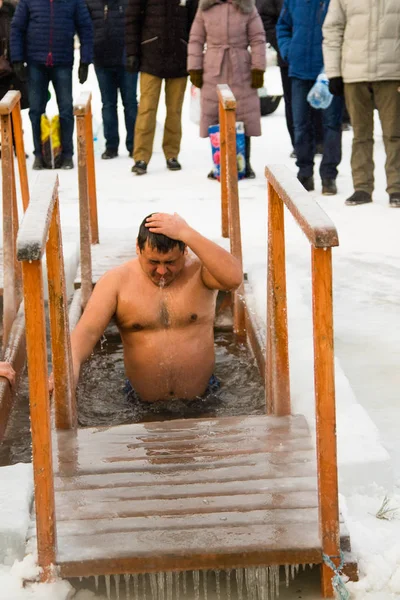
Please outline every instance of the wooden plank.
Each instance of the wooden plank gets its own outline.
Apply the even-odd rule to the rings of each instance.
[[[18,164],[23,210],[26,211],[29,203],[29,187],[26,164],[26,159],[23,134],[23,127],[22,123],[20,103],[18,102],[15,106],[12,112],[12,119],[14,134],[16,153]]]
[[[244,512],[226,512],[214,513],[161,516],[155,514],[150,520],[146,517],[138,517],[89,520],[78,519],[78,520],[61,521],[57,523],[57,532],[58,542],[63,537],[80,536],[115,533],[121,532],[150,531],[162,530],[167,531],[180,531],[202,529],[236,527],[244,527],[248,525],[286,525],[290,523],[301,523],[305,525],[311,524],[316,527],[318,520],[318,507],[308,508],[261,510]],[[75,543],[79,545],[79,538]]]
[[[55,505],[53,479],[51,439],[50,408],[48,386],[46,333],[44,307],[42,267],[40,260],[32,262],[24,262],[22,266],[23,271],[25,315],[26,321],[26,339],[29,371],[36,376],[29,378],[29,390],[32,442],[33,465],[36,517],[38,528],[38,563],[43,570],[42,577],[45,581],[51,577],[52,567],[55,563],[56,532],[55,523]]]
[[[220,496],[174,498],[150,498],[134,500],[112,500],[101,505],[100,503],[78,504],[72,502],[75,498],[64,499],[61,504],[63,493],[57,491],[57,520],[86,519],[102,519],[125,518],[136,516],[171,515],[199,514],[206,513],[234,511],[269,510],[277,508],[285,508],[290,509],[318,507],[317,490],[308,490],[300,491],[296,489],[296,491],[283,491],[267,492],[260,494],[244,494]]]
[[[330,557],[337,566],[340,562],[338,487],[336,435],[336,422],[333,325],[332,280],[331,248],[321,249],[312,248],[313,317],[315,398],[316,412],[316,430],[320,519],[320,526],[323,552]],[[322,592],[324,597],[332,597],[333,593],[331,569],[324,563],[322,567]]]
[[[57,560],[62,576],[78,574],[83,562],[85,574],[102,573],[145,572],[210,568],[214,569],[298,562],[321,562],[321,554],[317,527],[306,527],[299,523],[291,523],[287,525],[256,525],[252,526],[186,530],[178,535],[175,531],[122,532],[118,533],[79,537],[79,548],[76,544],[76,536],[63,536],[58,547]],[[115,548],[115,552],[110,557],[110,547]]]
[[[268,284],[267,311],[268,351],[268,372],[265,376],[269,378],[269,388],[271,396],[269,400],[270,406],[274,415],[281,416],[289,415],[291,411],[290,394],[287,307],[285,249],[284,214],[283,203],[271,185],[268,185]]]
[[[268,181],[285,204],[293,216],[312,245],[319,248],[338,246],[339,244],[337,231],[332,221],[310,194],[306,192],[304,188],[293,173],[285,165],[269,165],[265,170],[265,174]]]
[[[227,166],[226,156],[227,154],[226,127],[226,113],[221,102],[219,102],[219,113],[220,135],[220,152],[221,156],[220,161],[220,174],[221,196],[221,236],[225,238],[229,238],[229,218],[228,195]]]
[[[91,245],[90,216],[87,163],[87,154],[88,152],[86,134],[86,117],[79,114],[76,118],[78,155],[78,172],[79,194],[80,239],[80,254],[81,284],[82,294],[81,299],[83,309],[86,305],[92,292],[92,268]]]
[[[99,229],[98,225],[97,202],[96,182],[93,135],[92,120],[92,114],[91,105],[89,102],[89,107],[85,118],[86,120],[86,138],[87,160],[87,167],[88,193],[90,213],[91,244],[99,244]]]
[[[64,261],[63,257],[58,196],[55,201],[46,249],[46,253],[48,276],[49,304],[50,320],[52,343],[52,357],[54,380],[55,410],[55,423],[57,428],[62,429],[76,428],[77,422],[77,417],[73,377],[71,348],[69,327],[67,315],[67,299],[65,279]]]
[[[284,465],[271,465],[266,460],[264,464],[248,465],[245,470],[240,466],[235,466],[196,470],[179,470],[175,472],[165,471],[135,471],[97,473],[89,475],[78,475],[67,477],[56,476],[55,481],[55,489],[60,491],[77,489],[81,490],[111,487],[126,487],[140,485],[162,484],[179,485],[197,482],[219,482],[233,481],[240,482],[265,478],[309,477],[316,476],[315,461],[308,461],[301,463],[291,463]]]
[[[10,115],[14,109],[16,105],[20,102],[21,96],[21,91],[9,90],[3,97],[0,101],[0,116],[6,115]]]
[[[58,177],[50,173],[43,173],[40,177],[40,183],[34,189],[30,203],[28,208],[24,215],[18,234],[17,243],[17,250],[18,260],[23,261],[36,261],[41,259],[44,252],[49,230],[54,203],[58,195]]]
[[[76,462],[76,454],[60,457],[54,452],[54,460],[55,468],[59,476],[65,477],[83,475],[92,475],[94,470],[96,474],[105,474],[123,472],[133,473],[138,472],[176,472],[187,469],[196,470],[211,470],[215,468],[241,465],[244,469],[252,465],[268,463],[272,465],[284,465],[288,463],[301,463],[307,461],[315,461],[315,449],[310,449],[305,451],[270,453],[246,454],[241,456],[215,457],[204,458],[200,461],[194,458],[178,462],[177,458],[167,459],[149,458],[128,463],[124,462],[120,463],[111,462],[102,464],[95,460],[91,460],[82,465]],[[73,447],[70,452],[75,452]]]

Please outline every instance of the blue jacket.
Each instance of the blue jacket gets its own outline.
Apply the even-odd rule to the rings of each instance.
[[[285,0],[277,25],[277,36],[279,48],[281,55],[289,64],[289,76],[305,80],[315,80],[323,67],[322,40],[322,27],[329,5],[329,0]]]
[[[20,0],[11,25],[11,58],[12,62],[22,61],[50,66],[65,65],[72,65],[74,58],[74,34],[78,34],[81,45],[81,62],[89,64],[92,62],[93,48],[93,30],[91,18],[84,0]]]

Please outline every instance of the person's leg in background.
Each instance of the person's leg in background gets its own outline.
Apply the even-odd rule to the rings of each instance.
[[[126,147],[130,156],[133,156],[134,140],[134,133],[138,107],[137,98],[137,91],[138,73],[128,73],[123,66],[120,67],[118,67],[118,87],[119,87],[124,108],[124,112],[126,132]]]
[[[297,177],[308,192],[314,190],[314,184],[313,173],[315,149],[315,137],[312,114],[312,109],[307,100],[307,95],[314,83],[314,81],[291,78],[292,88],[292,108],[295,138],[295,150],[297,158],[296,164],[299,170]]]
[[[118,156],[119,139],[118,120],[117,108],[118,98],[118,87],[119,75],[117,67],[95,67],[96,74],[101,94],[102,104],[102,112],[103,128],[106,145],[105,150],[102,155],[102,159],[111,159]]]
[[[312,111],[312,118],[314,130],[315,141],[316,145],[315,154],[323,155],[324,133],[324,129],[322,115],[322,109],[316,109],[312,108],[311,113]]]
[[[140,76],[140,99],[139,108],[136,121],[134,137],[135,141],[134,146],[134,156],[135,164],[132,168],[132,172],[141,175],[147,173],[147,164],[149,163],[152,153],[156,124],[156,117],[162,83],[162,79],[141,71]]]
[[[357,205],[371,202],[374,185],[374,171],[373,150],[374,142],[373,131],[374,125],[373,118],[373,114],[375,103],[372,85],[367,82],[359,82],[355,83],[345,83],[344,87],[345,91],[345,101],[350,117],[353,129],[353,140],[352,147],[351,164],[354,192],[346,201],[346,205]]]
[[[29,115],[32,127],[35,161],[34,159],[33,169],[38,170],[44,168],[42,156],[41,139],[41,116],[45,113],[48,96],[49,76],[47,67],[43,65],[34,65],[30,64],[28,70],[29,105],[30,105]]]
[[[342,124],[344,101],[343,97],[334,96],[329,107],[323,110],[321,109],[324,134],[323,156],[320,166],[320,174],[322,182],[322,194],[327,195],[333,195],[337,193],[336,180],[338,172],[337,168],[341,161],[342,151],[342,146],[341,142],[342,134]]]
[[[400,94],[398,91],[400,85],[400,81],[379,81],[373,83],[374,95],[376,107],[378,111],[382,127],[383,137],[386,155],[385,167],[390,206],[395,207],[400,207]]]
[[[182,77],[178,78],[165,79],[165,99],[167,112],[165,121],[164,130],[163,142],[162,146],[167,163],[167,167],[171,170],[180,170],[181,166],[177,159],[179,155],[182,133],[182,126],[181,119],[184,96],[187,83],[187,77]]]
[[[69,169],[73,168],[73,163],[72,159],[73,153],[73,141],[74,121],[73,110],[72,87],[72,67],[66,66],[56,66],[50,68],[50,77],[54,87],[59,111],[61,136],[62,155],[61,168],[65,169]]]
[[[284,98],[285,108],[285,113],[286,123],[289,134],[291,141],[293,149],[294,147],[294,129],[292,109],[291,81],[288,74],[288,67],[282,66],[281,65],[280,69],[282,84]],[[294,150],[292,153],[293,157],[295,156]]]

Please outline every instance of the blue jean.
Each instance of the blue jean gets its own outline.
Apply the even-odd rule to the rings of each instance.
[[[72,157],[73,153],[73,136],[74,124],[72,90],[72,66],[60,66],[49,67],[39,64],[30,64],[28,72],[29,96],[30,109],[29,114],[33,131],[34,151],[35,156],[41,156],[41,130],[40,125],[41,117],[45,112],[48,99],[48,91],[49,83],[52,82],[55,90],[59,113],[60,121],[62,153],[63,157]]]
[[[138,107],[137,100],[137,89],[138,73],[128,73],[122,65],[115,67],[95,67],[95,70],[99,85],[102,101],[102,113],[104,134],[106,142],[106,149],[117,151],[119,146],[119,134],[117,109],[118,103],[118,89],[120,90],[124,111],[126,131],[126,147],[129,153],[132,153],[134,144],[134,131]]]
[[[297,155],[298,177],[309,177],[313,176],[314,159],[316,148],[316,137],[312,114],[312,108],[307,100],[308,93],[314,84],[314,80],[303,80],[296,78],[291,78],[292,88],[292,105],[295,141],[294,146]],[[320,173],[321,179],[336,179],[338,172],[337,168],[341,160],[342,114],[343,116],[344,98],[334,96],[330,105],[327,109],[322,110],[323,131],[324,135],[323,146],[323,155],[320,167]]]

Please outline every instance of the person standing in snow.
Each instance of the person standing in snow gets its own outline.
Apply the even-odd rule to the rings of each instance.
[[[354,133],[351,162],[354,192],[346,201],[346,205],[357,205],[371,202],[374,185],[374,164],[373,159],[374,129],[373,108],[377,107],[382,127],[384,144],[386,152],[386,166],[385,164],[390,207],[400,207],[400,95],[398,90],[400,85],[400,0],[362,0],[332,0],[323,28],[324,39],[323,48],[326,71],[329,81],[330,92],[339,97],[344,94]]]
[[[125,48],[124,44],[125,26],[125,14],[128,0],[86,0],[93,23],[94,31],[94,66],[100,89],[102,101],[102,112],[103,124],[106,147],[101,159],[112,159],[118,156],[119,139],[118,118],[118,89],[120,92],[124,109],[126,132],[126,145],[129,155],[133,156],[134,132],[137,113],[137,86],[138,74],[125,71]]]
[[[49,83],[52,82],[55,90],[60,118],[62,153],[60,162],[57,166],[67,170],[73,168],[73,133],[74,125],[72,91],[72,70],[74,58],[74,36],[77,31],[81,45],[81,60],[79,68],[79,82],[84,83],[87,78],[89,65],[92,61],[93,47],[93,32],[91,19],[84,0],[20,0],[11,25],[11,57],[16,74],[23,82],[28,78],[30,110],[29,114],[32,126],[35,159],[32,169],[39,170],[44,168],[41,145],[41,117],[45,112],[48,96]]]
[[[200,137],[208,137],[208,127],[218,123],[218,107],[217,84],[228,84],[237,100],[237,121],[243,121],[245,133],[246,178],[254,178],[255,174],[250,164],[250,137],[261,135],[261,122],[260,104],[257,89],[263,87],[263,79],[266,66],[265,37],[263,25],[253,0],[200,0],[199,7],[190,33],[188,55],[188,69],[191,82],[201,90],[201,108]],[[207,176],[214,178],[214,169]],[[250,45],[251,53],[247,50]]]
[[[283,60],[280,54],[277,40],[276,27],[283,4],[283,0],[256,0],[256,6],[258,10],[264,26],[266,37],[266,41],[277,51],[277,58],[281,76],[285,107],[285,115],[287,128],[289,133],[293,149],[291,156],[293,158],[296,156],[294,150],[294,130],[292,108],[292,104],[291,81],[289,77],[289,66],[287,62]],[[316,136],[316,154],[322,154],[323,150],[323,128],[321,111],[313,109],[312,113]]]
[[[307,100],[307,96],[323,68],[322,41],[322,26],[329,4],[329,0],[285,0],[277,25],[277,34],[279,49],[283,59],[289,63],[289,76],[291,80],[292,104],[295,138],[295,150],[297,158],[298,178],[307,191],[314,191],[314,158],[316,151],[316,139],[312,116],[312,109]],[[337,193],[336,180],[341,159],[341,149],[343,98],[335,97],[327,109],[322,110],[324,136],[323,153],[320,168],[320,174],[322,182],[322,195],[333,195]]]
[[[187,72],[186,68],[188,36],[197,6],[197,0],[128,0],[126,16],[126,32],[127,70],[132,73],[140,72],[140,100],[135,129],[134,164],[131,171],[138,175],[146,174],[148,164],[151,158],[156,125],[156,117],[162,83],[165,79],[165,99],[167,112],[164,126],[163,149],[167,168],[172,171],[180,170],[181,166],[178,160],[182,134],[181,113],[187,81]]]

